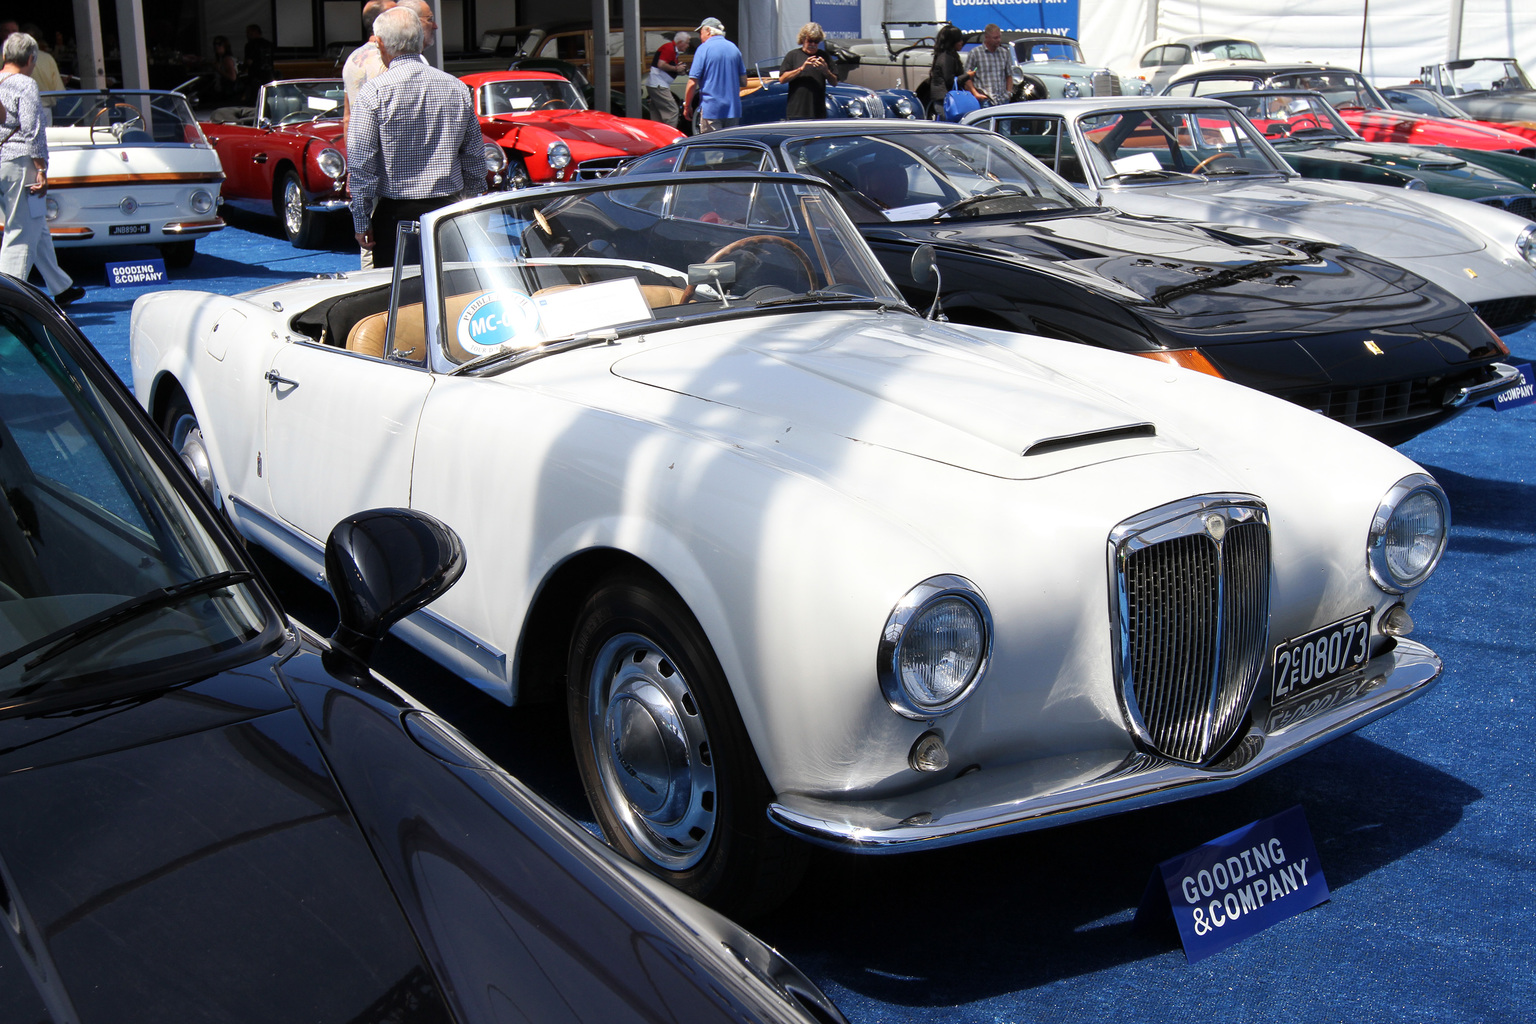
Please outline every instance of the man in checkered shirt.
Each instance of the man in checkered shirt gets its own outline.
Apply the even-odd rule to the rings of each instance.
[[[373,250],[375,267],[393,265],[397,223],[419,219],[424,213],[485,190],[486,166],[483,140],[468,87],[454,77],[427,64],[422,55],[425,28],[415,12],[403,4],[379,15],[373,26],[386,70],[360,87],[347,127],[350,200],[358,245]]]
[[[988,24],[984,29],[982,45],[974,48],[967,53],[964,66],[966,71],[971,72],[977,85],[993,103],[1007,102],[1012,90],[1011,69],[1013,61],[1010,48],[1003,46],[1000,27],[995,24]]]

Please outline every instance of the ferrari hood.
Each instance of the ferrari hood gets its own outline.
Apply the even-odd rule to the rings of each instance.
[[[1048,366],[983,343],[968,334],[911,317],[878,318],[862,313],[768,318],[750,317],[722,328],[715,324],[688,332],[688,339],[618,359],[612,371],[623,379],[788,423],[792,430],[817,430],[988,475],[1018,479],[1042,476],[1106,460],[1189,447],[1157,434],[1156,427],[1118,397]]]
[[[1402,285],[1372,275],[1334,246],[1319,244],[1282,245],[1189,224],[1114,213],[1099,213],[1016,222],[993,219],[869,229],[870,237],[902,236],[913,245],[922,243],[987,259],[1027,264],[1052,263],[1056,271],[1122,300],[1148,304],[1175,316],[1325,306],[1350,308],[1402,292]]]
[[[1426,258],[1478,252],[1485,247],[1473,235],[1435,217],[1414,203],[1409,193],[1333,181],[1313,183],[1300,179],[1204,183],[1196,191],[1176,185],[1156,190],[1160,215],[1240,226],[1285,236],[1343,239],[1367,251],[1388,247],[1401,258]],[[1117,200],[1116,191],[1107,191],[1103,200],[1112,206]]]
[[[567,143],[578,160],[607,155],[639,155],[655,149],[658,143],[647,136],[640,128],[628,123],[626,119],[595,111],[571,111],[560,110],[497,116],[489,120],[537,128],[552,133]]]

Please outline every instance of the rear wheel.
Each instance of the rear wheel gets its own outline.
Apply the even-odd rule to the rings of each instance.
[[[274,202],[287,239],[296,248],[307,249],[320,248],[324,225],[320,218],[307,209],[306,200],[301,180],[296,170],[289,168],[280,177],[275,191]]]
[[[769,823],[765,809],[772,795],[717,659],[693,616],[662,582],[635,573],[610,577],[591,594],[579,613],[568,665],[568,715],[579,767],[589,800],[609,843],[626,857],[683,890],[733,915],[746,916],[771,910],[792,890],[804,868],[809,849]]]
[[[176,453],[190,472],[194,480],[229,527],[232,535],[240,539],[238,532],[234,529],[224,505],[221,490],[214,475],[208,450],[201,426],[185,395],[178,393],[168,406],[161,422],[161,429]]]

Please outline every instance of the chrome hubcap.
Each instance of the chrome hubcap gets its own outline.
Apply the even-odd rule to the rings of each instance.
[[[605,794],[628,836],[653,863],[670,870],[683,870],[697,863],[708,848],[717,820],[716,781],[708,735],[687,683],[670,658],[645,636],[623,633],[604,644],[591,670],[588,725]]]
[[[302,190],[298,182],[290,178],[284,184],[284,207],[286,228],[290,236],[297,236],[302,229],[305,211]]]
[[[217,507],[220,503],[209,457],[200,427],[195,417],[189,413],[181,416],[175,421],[171,434],[172,446],[189,469],[198,485]]]

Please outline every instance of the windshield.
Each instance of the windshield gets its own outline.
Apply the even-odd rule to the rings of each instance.
[[[0,708],[67,687],[71,695],[90,694],[93,687],[174,671],[184,678],[214,655],[260,636],[269,624],[267,605],[246,585],[244,567],[229,560],[64,344],[39,321],[8,309],[0,309]]]
[[[581,96],[568,80],[526,79],[490,82],[483,84],[479,94],[480,109],[483,116],[524,113],[541,110],[585,110],[586,106]]]
[[[1385,87],[1378,89],[1392,108],[1422,115],[1459,120],[1470,119],[1468,114],[1449,100],[1428,88]]]
[[[1242,40],[1223,39],[1208,41],[1197,45],[1195,49],[1200,61],[1232,60],[1245,60],[1260,61],[1264,59],[1258,46],[1250,41]]]
[[[1198,175],[1210,177],[1287,174],[1289,168],[1239,112],[1223,108],[1186,109],[1158,108],[1143,110],[1120,111],[1084,116],[1078,123],[1089,144],[1078,155],[1092,166],[1101,180],[1127,182]]]
[[[296,123],[312,121],[324,118],[339,119],[343,113],[344,88],[340,78],[310,81],[277,83],[264,86],[261,91],[259,117],[274,124]]]
[[[1086,209],[1085,201],[1017,147],[993,134],[939,130],[895,132],[882,136],[866,135],[795,139],[784,146],[792,170],[823,178],[836,188],[851,217],[858,223],[907,222],[938,218],[1001,215],[1016,217],[1038,212]]]
[[[47,131],[49,146],[92,145],[143,145],[170,144],[208,146],[207,142],[185,98],[177,93],[140,92],[65,91],[41,93],[43,105],[51,107],[51,124]]]
[[[1320,93],[1330,104],[1339,109],[1359,108],[1370,109],[1384,109],[1388,105],[1375,90],[1356,73],[1345,71],[1310,71],[1276,76],[1270,83],[1272,87],[1303,90]]]
[[[1063,61],[1075,63],[1085,63],[1083,56],[1076,42],[1068,39],[1049,39],[1037,37],[1015,40],[1011,44],[1015,61],[1019,63],[1033,63],[1051,61]]]
[[[743,314],[760,307],[833,302],[899,306],[905,304],[833,197],[820,184],[732,175],[668,182],[612,179],[596,189],[566,190],[525,200],[505,199],[437,219],[434,233],[447,358],[456,365],[489,355],[515,353],[609,329],[636,330],[696,317]]]
[[[1352,140],[1358,137],[1320,95],[1311,93],[1281,93],[1255,91],[1244,93],[1223,95],[1219,97],[1239,108],[1254,126],[1273,142],[1291,137],[1303,140],[1333,137]]]
[[[1445,72],[1453,93],[1493,91],[1531,90],[1531,85],[1516,60],[1508,59],[1479,59],[1467,61],[1455,61],[1445,66]]]

